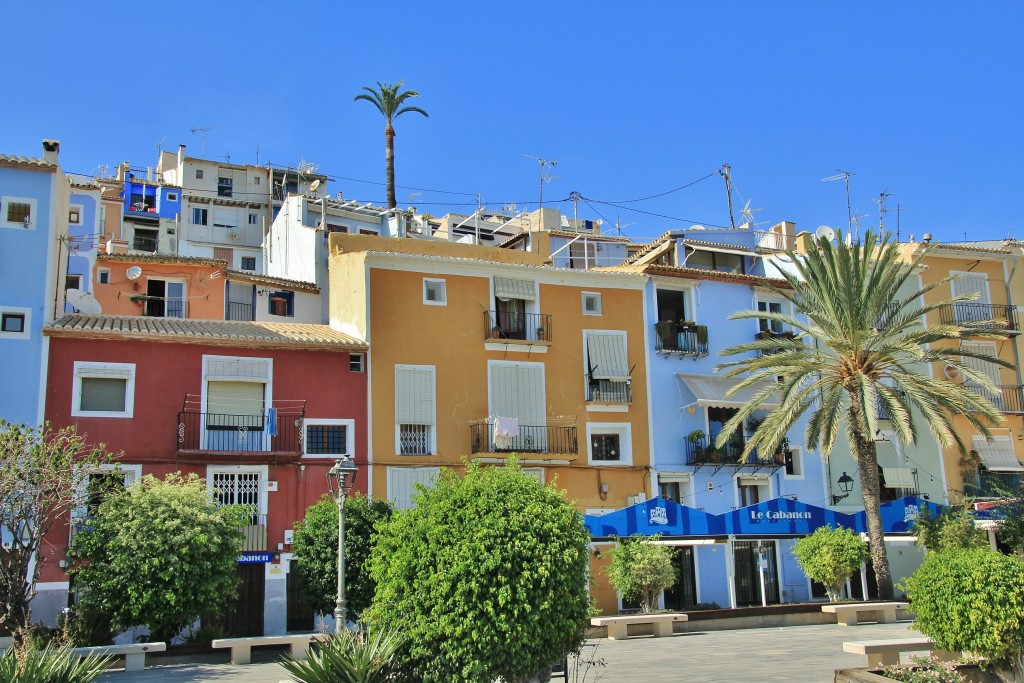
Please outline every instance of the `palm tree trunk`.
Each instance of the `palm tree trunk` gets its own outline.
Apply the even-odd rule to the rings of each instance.
[[[386,141],[386,174],[387,196],[387,208],[395,208],[397,205],[395,187],[394,154],[394,142],[395,132],[393,126],[389,123],[386,127],[385,133]]]
[[[892,600],[894,595],[893,584],[885,547],[883,527],[880,512],[880,486],[878,474],[877,451],[873,438],[859,434],[854,437],[861,488],[865,511],[872,562],[875,573],[880,600]],[[858,421],[855,407],[850,407],[851,419],[855,425]],[[859,403],[855,399],[854,406]]]

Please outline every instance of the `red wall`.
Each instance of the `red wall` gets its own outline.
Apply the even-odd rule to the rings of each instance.
[[[192,455],[185,464],[176,459],[176,427],[186,392],[198,396],[202,389],[202,355],[245,356],[273,359],[273,399],[306,399],[306,418],[354,419],[354,452],[359,471],[354,489],[367,493],[367,392],[366,373],[350,373],[348,352],[265,349],[244,349],[222,346],[51,337],[50,344],[45,418],[57,427],[72,425],[92,444],[104,443],[108,452],[121,454],[119,460],[126,464],[141,464],[143,473],[162,477],[173,471],[194,472],[205,478],[207,468]],[[303,517],[306,509],[327,492],[326,475],[334,460],[309,458],[275,459],[253,454],[238,457],[210,459],[212,465],[268,465],[270,481],[277,481],[277,490],[268,492],[268,550],[275,551],[286,529],[293,529],[295,522]],[[134,418],[84,418],[71,416],[74,361],[135,363]],[[52,559],[60,559],[67,541],[67,528],[60,528],[51,533]],[[41,577],[43,581],[64,581],[67,576],[48,561]]]

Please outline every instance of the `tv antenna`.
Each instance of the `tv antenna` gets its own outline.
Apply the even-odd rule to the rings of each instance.
[[[760,223],[755,222],[755,218],[754,214],[763,210],[762,208],[751,208],[750,205],[751,200],[746,200],[743,208],[740,212],[742,220],[754,227]]]
[[[886,212],[896,212],[896,239],[898,243],[901,237],[900,234],[900,214],[906,210],[902,208],[898,203],[895,208],[890,209],[886,209]]]
[[[879,205],[879,230],[880,236],[884,231],[884,214],[890,210],[885,208],[885,202],[887,198],[895,196],[893,193],[889,193],[884,189],[879,195],[877,200],[873,200]]]
[[[822,179],[822,181],[829,182],[844,179],[847,200],[848,216],[848,222],[849,230],[853,233],[853,215],[850,200],[850,177],[854,175],[854,173],[837,169],[837,174]]]
[[[207,132],[215,129],[219,127],[217,124],[212,126],[202,127],[195,127],[191,128],[192,134],[201,133],[201,155],[204,160],[205,158],[205,137]]]
[[[616,217],[616,221],[614,227],[616,231],[617,236],[620,237],[622,236],[622,229],[636,223],[620,224],[620,217],[617,213]]]
[[[167,136],[166,136],[156,143],[157,158],[157,162],[159,163],[160,157],[161,152],[163,143],[167,140]]]
[[[543,209],[543,194],[544,184],[560,177],[549,175],[549,168],[557,167],[559,161],[546,159],[526,154],[522,154],[522,156],[536,160],[539,164],[540,168],[540,184],[539,209]]]
[[[409,195],[409,203],[410,207],[414,206],[415,204],[415,197],[420,196],[423,194],[419,192],[410,192]]]
[[[735,225],[733,212],[732,195],[731,172],[731,166],[727,163],[720,168],[719,173],[724,177],[727,192],[728,206],[730,222],[730,227],[734,229]]]

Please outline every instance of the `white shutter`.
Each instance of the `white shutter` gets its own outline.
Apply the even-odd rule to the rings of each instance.
[[[961,273],[951,281],[953,296],[958,296],[966,294],[978,294],[979,298],[967,303],[990,304],[988,293],[988,281],[986,276],[982,274]]]
[[[536,300],[536,283],[532,281],[519,279],[494,276],[494,294],[496,298],[507,299],[531,300]]]
[[[616,331],[588,331],[587,336],[588,357],[593,379],[601,379],[615,381],[628,381],[630,377],[626,348],[626,336],[624,332]]]
[[[439,468],[433,467],[420,467],[416,468],[402,467],[389,467],[387,472],[388,480],[388,500],[394,503],[396,509],[408,509],[413,507],[412,497],[415,491],[415,484],[422,484],[427,487],[432,487],[439,472]]]
[[[518,364],[493,364],[490,369],[490,377],[491,399],[490,414],[495,416],[519,418],[520,425],[541,426],[546,425],[546,412],[544,390],[544,374],[543,367],[538,365]]]
[[[434,424],[435,400],[435,371],[434,366],[395,366],[395,390],[396,422],[400,424],[423,424],[430,425]]]
[[[263,416],[265,399],[263,384],[251,382],[232,382],[216,381],[208,383],[207,398],[207,412],[210,416],[207,424],[216,425],[222,424],[231,425],[238,425],[238,420],[231,420],[230,416]],[[249,425],[247,420],[244,424]]]
[[[1024,472],[1024,468],[1015,456],[1012,439],[1007,436],[994,436],[990,442],[981,436],[972,436],[972,448],[977,451],[986,469],[995,472]]]
[[[206,371],[205,380],[210,381],[247,381],[264,383],[269,381],[271,374],[271,364],[269,359],[253,358],[239,358],[208,356],[206,360]]]
[[[1000,386],[1000,379],[999,366],[992,362],[976,358],[964,357],[963,360],[965,365],[989,378],[996,387]],[[1003,396],[1000,391],[993,392],[984,390],[969,380],[964,385],[969,389],[983,396],[989,400],[1000,410],[1004,410]],[[995,344],[990,342],[962,342],[961,349],[968,352],[981,353],[993,356],[997,353]]]
[[[115,377],[101,377],[83,376],[81,380],[81,387],[80,410],[91,412],[111,412],[120,413],[125,411],[126,401],[127,379]]]
[[[218,227],[233,228],[238,228],[238,220],[237,211],[231,209],[213,208],[213,225]]]

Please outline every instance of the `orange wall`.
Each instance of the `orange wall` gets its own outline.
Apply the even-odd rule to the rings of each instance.
[[[126,270],[134,264],[121,261],[109,261],[99,258],[96,264],[96,272],[93,276],[94,295],[102,307],[103,314],[128,316],[143,315],[143,304],[132,301],[131,296],[146,294],[148,277],[184,281],[188,304],[186,318],[224,320],[224,277],[211,278],[211,274],[224,271],[213,266],[176,263],[138,263],[144,274],[133,282],[126,277]],[[99,284],[97,272],[101,269],[110,269],[109,284]]]

